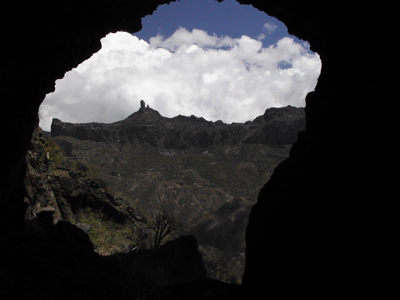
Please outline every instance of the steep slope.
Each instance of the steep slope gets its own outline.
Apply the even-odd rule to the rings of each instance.
[[[139,215],[132,202],[110,190],[100,177],[84,163],[65,157],[62,153],[59,145],[52,139],[44,135],[41,129],[37,127],[31,139],[31,146],[26,157],[27,170],[24,181],[26,210],[24,232],[13,236],[2,236],[0,242],[2,246],[0,284],[0,295],[5,299],[17,295],[34,299],[39,293],[43,299],[53,298],[56,293],[62,290],[62,298],[75,298],[77,294],[86,299],[120,299],[135,298],[139,295],[170,285],[181,284],[193,281],[206,279],[206,271],[197,241],[193,236],[183,236],[169,242],[154,250],[140,249],[146,238],[146,219]],[[46,285],[46,290],[41,287],[43,281]]]
[[[136,246],[136,238],[135,229],[142,227],[139,216],[130,202],[121,195],[110,193],[102,180],[83,163],[65,158],[59,145],[51,139],[44,137],[40,128],[36,128],[31,141],[31,148],[26,156],[27,169],[24,186],[26,191],[25,202],[27,207],[25,217],[27,230],[39,231],[46,231],[48,227],[60,221],[68,222],[74,224],[88,232],[97,253],[108,254],[124,251]],[[123,233],[127,238],[121,239],[113,238],[113,231],[126,228]],[[49,225],[42,228],[40,215],[47,215]],[[110,240],[105,243],[105,240],[112,237],[113,247],[109,246]]]
[[[141,108],[126,119],[112,124],[93,123],[85,124],[73,124],[54,119],[51,132],[53,139],[61,145],[66,156],[87,165],[103,178],[109,187],[123,196],[132,208],[141,212],[149,221],[161,208],[173,212],[184,225],[177,234],[192,234],[197,238],[209,273],[212,277],[239,283],[244,271],[245,231],[250,210],[257,198],[258,192],[268,180],[276,166],[284,159],[288,157],[290,148],[305,125],[304,108],[284,107],[267,109],[264,115],[245,123],[224,124],[222,121],[212,122],[193,116],[189,117],[181,116],[170,118],[163,117],[157,111],[150,108]]]

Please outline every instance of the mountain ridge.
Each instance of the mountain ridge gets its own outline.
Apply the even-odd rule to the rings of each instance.
[[[58,119],[53,119],[50,132],[53,137],[61,135],[71,136],[83,140],[90,140],[102,142],[132,143],[136,141],[147,142],[153,146],[165,148],[185,149],[192,146],[205,148],[212,145],[219,144],[223,145],[235,143],[261,143],[273,146],[276,145],[293,144],[297,137],[297,133],[305,128],[304,108],[297,108],[289,106],[281,108],[270,108],[265,111],[264,115],[243,123],[226,124],[221,121],[211,122],[193,115],[189,117],[180,115],[173,118],[164,117],[157,111],[151,108],[142,107],[138,110],[123,120],[112,123],[89,123],[75,124],[62,121]]]

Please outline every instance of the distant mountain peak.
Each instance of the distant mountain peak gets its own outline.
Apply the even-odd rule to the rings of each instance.
[[[144,124],[148,124],[163,123],[165,118],[156,110],[153,109],[149,107],[140,107],[138,111],[135,112],[130,115],[125,119],[116,123],[129,123]]]
[[[204,148],[214,145],[231,145],[241,143],[277,145],[293,144],[296,140],[298,132],[305,129],[305,119],[304,108],[297,108],[289,106],[281,108],[268,108],[263,115],[245,123],[238,123],[226,124],[221,121],[213,122],[193,115],[189,117],[180,115],[173,118],[164,117],[158,111],[146,106],[145,102],[141,99],[141,107],[125,119],[111,124],[97,123],[75,124],[63,122],[54,118],[51,128],[51,136],[71,136],[83,140],[91,140],[101,142],[121,143],[144,142],[156,147],[182,149],[190,147],[199,147]]]

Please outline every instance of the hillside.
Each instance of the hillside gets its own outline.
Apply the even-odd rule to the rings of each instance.
[[[64,156],[70,163],[83,165],[90,170],[111,194],[117,195],[113,205],[108,205],[122,216],[149,223],[158,211],[165,208],[173,214],[184,224],[174,237],[181,235],[195,235],[210,277],[233,282],[240,282],[244,269],[245,233],[249,213],[261,188],[268,180],[277,164],[288,157],[291,145],[297,139],[297,133],[305,128],[304,108],[284,107],[267,109],[265,114],[245,123],[225,124],[221,121],[213,122],[193,116],[189,117],[179,116],[172,118],[163,117],[154,109],[143,107],[124,120],[110,124],[95,123],[81,124],[66,123],[56,119],[53,120],[50,140],[60,145]]]
[[[86,164],[64,156],[59,144],[36,126],[26,158],[27,169],[24,182],[25,202],[26,209],[23,233],[2,237],[0,242],[2,246],[0,292],[1,296],[21,295],[25,298],[36,298],[40,294],[42,299],[53,299],[55,294],[61,294],[62,299],[80,298],[85,299],[134,299],[153,291],[178,284],[186,284],[194,281],[204,283],[204,293],[209,287],[206,270],[195,237],[187,235],[171,240],[156,248],[146,246],[147,241],[151,242],[151,228],[154,223],[149,219],[143,218],[130,201],[120,194],[111,190],[102,177]],[[225,284],[216,282],[217,288],[224,288]]]

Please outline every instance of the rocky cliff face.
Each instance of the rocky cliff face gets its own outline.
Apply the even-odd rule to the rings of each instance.
[[[89,170],[88,166],[82,163],[68,159],[62,155],[62,151],[59,144],[45,137],[38,126],[32,136],[31,145],[26,158],[27,170],[25,177],[25,203],[27,207],[25,215],[26,225],[26,230],[36,232],[44,232],[59,221],[68,222],[81,228],[88,233],[95,247],[96,252],[103,254],[127,251],[136,246],[135,230],[142,225],[136,220],[141,220],[134,208],[121,194],[114,194],[107,190],[105,183]],[[117,242],[111,248],[105,241],[110,234],[120,227],[131,228],[123,233],[130,236],[119,243]],[[104,237],[99,237],[102,230]],[[44,218],[48,220],[43,223]]]
[[[59,220],[71,221],[80,209],[88,207],[98,210],[102,210],[111,218],[120,223],[124,223],[134,217],[127,214],[130,210],[124,206],[124,199],[119,198],[106,191],[97,181],[89,177],[84,165],[79,166],[73,165],[61,165],[60,162],[56,163],[52,163],[54,156],[58,155],[58,145],[54,144],[52,147],[44,137],[40,128],[36,128],[32,137],[31,146],[26,158],[27,166],[25,181],[26,194],[25,201],[27,207],[25,219],[30,220],[37,218],[37,213],[46,208],[50,207],[54,209],[54,219],[55,224]]]
[[[79,124],[66,123],[54,118],[51,127],[51,133],[53,137],[61,135],[74,137],[81,140],[90,140],[99,142],[120,143],[120,144],[137,142],[141,143],[145,142],[156,147],[182,150],[191,147],[197,147],[206,148],[211,146],[236,144],[243,143],[266,144],[271,146],[293,144],[296,140],[298,132],[305,129],[305,121],[304,108],[297,108],[289,106],[285,108],[275,108],[267,109],[264,115],[243,124],[236,123],[230,124],[225,124],[221,121],[213,122],[192,115],[191,117],[180,116],[173,118],[167,118],[162,116],[154,109],[142,107],[137,111],[124,120],[110,124],[97,123]]]
[[[206,272],[196,239],[192,236],[184,236],[169,242],[157,249],[147,250],[143,247],[147,219],[139,215],[133,203],[107,189],[106,184],[84,164],[70,159],[62,155],[60,145],[44,135],[38,126],[32,136],[30,148],[26,157],[27,169],[24,182],[26,211],[24,234],[13,237],[1,238],[2,252],[0,259],[2,267],[0,286],[0,295],[7,298],[18,293],[16,289],[24,282],[23,295],[30,298],[40,293],[44,299],[62,290],[65,297],[72,298],[78,293],[82,296],[100,298],[105,297],[113,299],[123,294],[133,297],[170,285],[182,284],[188,281],[199,280],[206,278]],[[45,290],[37,287],[44,281],[48,286]],[[66,284],[65,275],[69,278]],[[30,256],[27,252],[35,255]],[[69,283],[73,284],[66,288]]]

